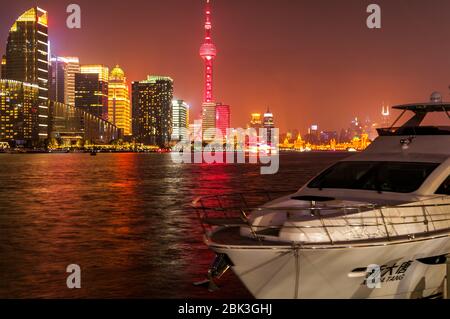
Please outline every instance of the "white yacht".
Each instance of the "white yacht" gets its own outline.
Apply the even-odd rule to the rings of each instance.
[[[342,161],[325,170],[297,192],[252,208],[247,198],[245,205],[237,206],[234,200],[218,197],[200,198],[193,204],[198,210],[205,232],[205,242],[217,255],[205,282],[213,290],[217,287],[213,281],[231,268],[256,299],[277,299],[420,298],[432,297],[442,293],[446,284],[446,258],[450,253],[450,127],[420,126],[427,114],[439,112],[448,120],[450,116],[450,103],[444,103],[439,93],[433,93],[431,102],[402,105],[394,108],[403,112],[392,128],[378,129],[379,137],[364,151]],[[414,116],[400,127],[394,127],[403,114],[412,111]]]

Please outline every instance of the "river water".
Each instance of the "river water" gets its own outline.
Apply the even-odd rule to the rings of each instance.
[[[0,154],[0,298],[251,298],[250,294],[231,271],[221,279],[221,290],[211,295],[206,289],[192,286],[193,282],[203,279],[213,256],[202,243],[202,231],[195,214],[188,207],[190,202],[198,196],[260,190],[285,190],[298,189],[314,175],[327,166],[350,155],[346,153],[288,153],[280,155],[280,169],[277,175],[260,175],[260,166],[251,164],[239,165],[174,164],[169,154],[103,154],[93,157],[88,154],[46,154],[22,155]],[[77,263],[81,268],[82,288],[71,290],[66,287],[66,266]]]

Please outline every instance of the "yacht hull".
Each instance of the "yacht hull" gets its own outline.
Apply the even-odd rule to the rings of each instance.
[[[378,298],[386,299],[403,298],[426,298],[442,292],[446,273],[445,255],[450,253],[450,237],[445,236],[437,238],[420,240],[376,246],[364,246],[326,248],[306,249],[301,247],[279,246],[268,247],[264,246],[226,246],[209,243],[211,249],[218,253],[226,254],[233,264],[232,268],[234,272],[253,295],[256,299],[355,299]],[[369,276],[366,269],[371,265],[379,265],[379,275]],[[379,281],[379,288],[375,287]]]

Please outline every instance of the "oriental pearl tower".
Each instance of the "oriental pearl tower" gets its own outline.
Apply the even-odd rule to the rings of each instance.
[[[205,23],[204,27],[205,31],[205,36],[204,41],[200,48],[200,56],[204,62],[205,68],[204,93],[202,108],[202,123],[203,141],[210,141],[214,139],[217,134],[211,133],[219,130],[225,138],[228,128],[230,128],[230,106],[220,103],[216,103],[213,93],[213,64],[217,54],[217,50],[215,45],[212,40],[212,19],[211,0],[206,0],[205,9]]]
[[[205,34],[204,43],[201,45],[199,53],[204,62],[205,66],[205,76],[204,99],[203,103],[213,103],[213,62],[217,55],[217,50],[215,45],[212,40],[211,36],[212,32],[212,23],[211,14],[212,16],[211,7],[211,1],[207,0],[205,7],[205,14],[206,18],[205,23]]]

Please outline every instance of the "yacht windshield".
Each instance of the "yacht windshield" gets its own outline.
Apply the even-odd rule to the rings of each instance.
[[[382,192],[411,193],[417,190],[431,173],[440,165],[436,163],[389,162],[353,162],[349,161],[338,163],[327,170],[312,181],[308,186],[310,188],[317,188],[322,189],[327,188],[342,189],[365,190],[372,190]]]

